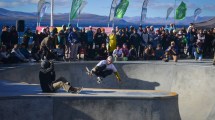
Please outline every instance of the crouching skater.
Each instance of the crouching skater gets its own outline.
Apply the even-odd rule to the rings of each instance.
[[[112,74],[113,73],[114,73],[119,83],[121,83],[121,79],[119,74],[117,70],[113,64],[111,63],[113,63],[113,59],[112,56],[109,56],[106,60],[102,60],[89,72],[89,76],[90,75],[92,76],[93,74],[97,76],[97,83],[101,84],[100,83],[102,82],[102,78],[108,77],[107,76]]]

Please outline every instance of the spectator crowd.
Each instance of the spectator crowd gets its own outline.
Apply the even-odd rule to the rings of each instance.
[[[37,29],[34,33],[29,27],[24,33],[21,43],[18,42],[19,38],[18,33],[15,26],[8,27],[3,25],[1,34],[0,55],[0,63],[13,63],[28,62],[33,60],[37,62],[41,61],[43,59],[50,59],[68,61],[75,61],[83,59],[86,60],[100,60],[105,59],[109,56],[113,56],[115,60],[121,61],[134,60],[162,60],[167,62],[171,59],[176,62],[180,59],[194,59],[200,61],[204,58],[213,58],[215,53],[214,54],[215,46],[215,29],[196,29],[191,23],[188,28],[175,28],[174,24],[170,24],[169,28],[164,26],[155,29],[153,26],[146,26],[144,28],[141,24],[138,28],[132,26],[123,28],[115,27],[111,32],[107,34],[104,28],[94,28],[91,26],[84,28],[79,28],[70,26],[63,25],[60,31],[54,27],[53,28],[45,27],[40,33]],[[32,44],[28,44],[31,37],[33,41]]]

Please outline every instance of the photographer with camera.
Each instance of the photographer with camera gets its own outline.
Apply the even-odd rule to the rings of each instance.
[[[80,92],[82,88],[78,88],[72,87],[68,81],[63,77],[61,77],[55,80],[56,74],[55,76],[54,63],[53,61],[44,60],[41,62],[41,66],[39,74],[40,85],[43,92],[48,93],[53,93],[57,91],[58,89],[63,88],[66,92],[73,93],[78,93]]]
[[[172,41],[170,46],[166,49],[165,54],[165,58],[163,60],[166,62],[168,62],[170,57],[172,57],[173,61],[176,62],[177,62],[178,58],[178,50],[177,46],[176,46],[174,41]]]

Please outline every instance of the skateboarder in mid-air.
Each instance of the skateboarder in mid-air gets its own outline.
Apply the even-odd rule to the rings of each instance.
[[[72,87],[68,81],[63,77],[61,77],[55,80],[55,76],[54,63],[51,61],[45,60],[41,62],[41,68],[39,74],[40,85],[43,92],[48,93],[53,93],[57,91],[58,89],[62,88],[66,91],[72,93],[76,93],[76,94],[80,92],[82,89],[83,88],[78,88]]]
[[[97,77],[97,82],[99,85],[102,81],[102,78],[106,78],[105,77],[112,74],[113,73],[114,73],[119,83],[120,81],[121,83],[121,79],[119,74],[117,70],[113,64],[112,65],[113,61],[112,56],[109,56],[106,60],[102,60],[90,71],[86,66],[87,72],[88,70],[87,74],[91,76],[94,75],[98,76]]]

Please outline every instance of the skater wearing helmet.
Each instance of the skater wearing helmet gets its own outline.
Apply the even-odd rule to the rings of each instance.
[[[86,67],[88,75],[93,76],[91,75],[96,75],[97,77],[97,83],[101,84],[100,83],[102,82],[102,78],[104,78],[113,73],[114,73],[119,83],[120,81],[121,83],[121,79],[119,74],[117,70],[113,64],[113,60],[112,56],[110,56],[105,60],[101,60],[91,71]]]

